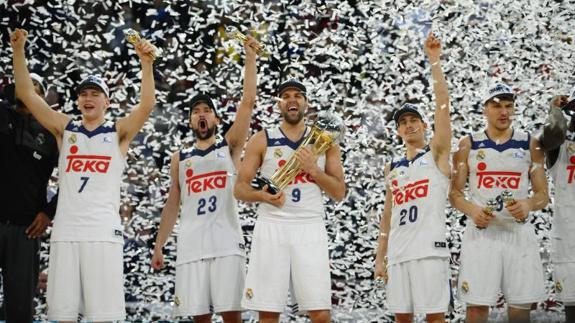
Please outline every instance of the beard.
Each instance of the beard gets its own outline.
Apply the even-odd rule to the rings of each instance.
[[[207,129],[207,131],[203,133],[198,129],[192,129],[193,132],[195,137],[199,140],[206,140],[210,138],[215,135],[217,127],[218,126],[214,125],[212,127]]]
[[[282,113],[283,120],[292,125],[296,125],[297,124],[303,119],[304,115],[304,111],[305,110],[301,109],[295,117],[291,117],[289,112],[287,111]]]

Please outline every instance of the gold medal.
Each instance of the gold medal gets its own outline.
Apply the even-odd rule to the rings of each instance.
[[[562,290],[562,285],[560,281],[556,281],[555,288],[558,293],[561,293],[563,289]]]
[[[179,306],[181,302],[180,301],[179,297],[177,296],[174,297],[174,302],[176,306]]]

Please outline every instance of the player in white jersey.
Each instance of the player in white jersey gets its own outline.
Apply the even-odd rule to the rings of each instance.
[[[18,95],[39,122],[54,135],[60,148],[59,169],[59,199],[51,239],[47,299],[49,320],[66,321],[76,321],[80,312],[88,321],[103,321],[124,320],[125,314],[123,283],[123,244],[122,229],[119,214],[121,177],[124,166],[124,159],[130,143],[147,119],[155,104],[155,88],[153,76],[153,46],[143,39],[135,47],[142,66],[142,84],[140,102],[129,115],[120,119],[115,123],[105,120],[105,112],[110,104],[108,87],[100,77],[91,75],[81,82],[77,89],[78,103],[82,116],[79,120],[53,110],[36,94],[27,68],[24,49],[28,33],[24,30],[16,29],[11,36],[14,70]]]
[[[222,142],[216,142],[216,130],[220,120],[211,98],[203,93],[191,98],[189,125],[196,138],[194,146],[174,153],[171,164],[171,184],[168,198],[162,213],[160,226],[152,259],[152,267],[157,270],[163,268],[163,256],[162,249],[178,218],[178,213],[181,204],[180,230],[178,234],[177,249],[175,307],[175,316],[194,316],[194,322],[211,322],[213,312],[220,313],[226,323],[241,322],[241,297],[243,290],[245,271],[245,257],[243,236],[238,217],[237,202],[233,196],[233,186],[242,151],[248,136],[252,111],[255,104],[257,71],[255,48],[258,44],[251,36],[243,43],[246,53],[243,95],[233,124],[227,132]]]
[[[267,193],[267,186],[260,190],[254,189],[250,184],[259,168],[263,176],[268,177],[291,156],[310,130],[305,124],[304,116],[308,107],[308,101],[305,85],[295,80],[290,80],[281,84],[278,90],[279,101],[278,106],[283,118],[278,128],[258,132],[248,142],[245,155],[233,193],[238,199],[250,202],[259,202],[258,216],[253,237],[245,289],[242,302],[245,308],[259,311],[259,322],[277,322],[286,305],[288,292],[291,283],[293,290],[292,296],[297,302],[300,311],[307,311],[313,322],[330,322],[331,288],[327,239],[327,234],[323,220],[324,216],[322,190],[335,200],[342,200],[345,195],[345,188],[340,150],[338,146],[330,147],[323,157],[313,156],[309,148],[299,150],[296,157],[302,165],[302,172],[289,184],[285,190],[276,194]]]
[[[448,87],[440,64],[441,43],[431,32],[425,41],[424,49],[430,63],[435,97],[435,131],[430,144],[426,142],[426,131],[428,127],[416,105],[407,103],[393,113],[398,134],[406,145],[406,156],[387,164],[385,170],[387,194],[380,226],[375,268],[375,278],[387,280],[387,300],[389,310],[394,313],[397,322],[412,322],[414,313],[425,313],[427,322],[444,322],[444,314],[448,308],[450,292],[449,277],[449,251],[446,240],[446,228],[445,209],[448,191],[450,170],[449,163],[451,131]]]
[[[487,322],[489,307],[496,305],[500,291],[504,295],[508,305],[509,321],[528,322],[532,304],[545,299],[544,280],[538,245],[534,230],[529,220],[529,212],[541,209],[547,205],[549,199],[543,163],[544,157],[538,140],[526,133],[511,127],[515,112],[515,96],[513,90],[505,84],[500,83],[489,89],[483,99],[484,110],[487,126],[485,130],[465,137],[460,140],[458,151],[454,155],[450,200],[452,205],[470,218],[463,237],[461,255],[461,264],[458,282],[459,297],[467,304],[467,322]],[[469,177],[469,194],[467,199],[464,190]],[[534,193],[529,197],[529,182]],[[505,193],[510,194],[512,198],[506,200]]]
[[[558,300],[564,303],[567,323],[575,321],[575,234],[575,218],[573,211],[575,207],[575,119],[575,86],[571,91],[570,96],[560,95],[553,98],[547,119],[540,139],[546,155],[546,163],[554,183],[555,196],[554,200],[552,234],[552,257],[555,285],[555,290]],[[564,116],[564,112],[572,116],[569,120]]]

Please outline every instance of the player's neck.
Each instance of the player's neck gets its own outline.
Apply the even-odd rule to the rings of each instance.
[[[424,141],[414,144],[406,143],[406,159],[411,160],[425,148],[426,144]]]
[[[105,119],[103,115],[102,117],[94,119],[88,119],[84,117],[82,120],[82,124],[86,130],[91,131],[92,131],[97,128],[105,122]]]
[[[290,140],[295,141],[299,140],[305,131],[305,123],[303,118],[301,121],[296,124],[291,124],[285,121],[281,123],[280,127],[283,132]]]
[[[197,139],[194,145],[195,145],[196,148],[200,150],[205,150],[215,144],[216,140],[215,135],[203,140]]]
[[[496,129],[498,128],[488,126],[486,130],[485,131],[488,137],[493,141],[498,143],[502,143],[506,142],[510,139],[511,139],[513,133],[513,129],[514,128],[510,127],[506,129]]]

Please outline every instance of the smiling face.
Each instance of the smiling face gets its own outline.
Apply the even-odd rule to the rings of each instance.
[[[308,106],[308,102],[306,97],[299,89],[295,88],[288,88],[282,92],[280,96],[280,100],[278,103],[279,108],[284,121],[290,124],[295,125],[302,121],[306,110]]]
[[[486,116],[488,127],[503,131],[511,127],[512,120],[515,112],[515,106],[513,100],[505,99],[496,99],[487,101],[484,108],[484,115]]]
[[[101,90],[96,88],[86,87],[80,91],[78,98],[78,106],[81,112],[84,119],[91,121],[105,118],[104,117],[104,113],[110,104],[108,97]]]
[[[427,125],[418,115],[411,113],[405,113],[398,119],[398,125],[397,130],[398,134],[406,144],[415,145],[423,143],[425,140],[425,130],[427,129]]]
[[[201,102],[192,107],[190,118],[190,123],[189,125],[198,140],[206,140],[210,138],[215,135],[217,127],[219,123],[219,118],[215,115],[215,111],[209,106],[205,103]]]

